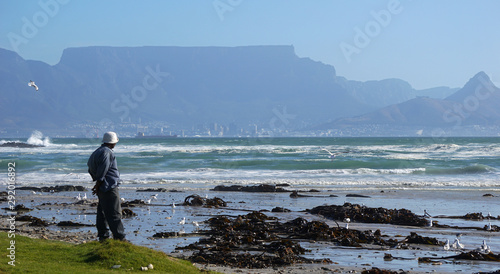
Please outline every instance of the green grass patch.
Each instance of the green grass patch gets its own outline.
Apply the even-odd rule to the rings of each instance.
[[[58,241],[34,239],[17,235],[10,239],[8,233],[0,232],[0,272],[11,273],[106,273],[113,272],[117,273],[141,271],[141,267],[153,263],[154,269],[149,271],[160,273],[200,273],[200,270],[193,266],[191,262],[171,257],[162,252],[120,241],[108,240],[102,243],[95,241],[79,245]],[[15,266],[10,265],[11,260],[10,255],[11,240],[15,240]],[[117,269],[111,269],[115,265],[122,265]]]

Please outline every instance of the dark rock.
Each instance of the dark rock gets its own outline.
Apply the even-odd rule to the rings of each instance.
[[[291,210],[284,208],[280,207],[276,207],[271,210],[273,212],[291,212]]]
[[[370,198],[372,197],[364,195],[356,194],[347,194],[346,197],[350,197],[365,198]]]
[[[437,240],[436,238],[426,237],[421,236],[414,232],[411,232],[410,235],[405,238],[404,242],[409,243],[419,244],[436,245],[443,245],[444,243]]]
[[[365,274],[398,274],[398,272],[396,271],[382,270],[378,268],[375,267],[371,267],[373,268],[369,270],[365,270],[360,273]]]
[[[299,194],[298,191],[294,190],[290,195],[291,198],[297,198],[310,197],[314,197],[316,196],[307,195]]]
[[[137,189],[136,192],[156,192],[154,193],[159,192],[168,192],[170,191],[164,188],[148,188],[146,189]]]
[[[67,226],[71,227],[88,226],[95,226],[91,224],[74,223],[76,222],[68,221],[62,221],[58,223],[57,222],[57,226],[65,227]]]
[[[155,233],[152,237],[157,238],[166,238],[173,237],[177,236],[177,233],[175,232],[157,232],[159,233]]]
[[[482,220],[484,219],[484,215],[483,217],[482,213],[467,213],[464,217],[464,219],[473,220]]]
[[[261,185],[248,186],[234,185],[228,186],[220,185],[215,187],[212,191],[228,191],[247,192],[289,192],[289,191],[280,187],[276,187],[275,185],[263,184],[259,184]]]
[[[144,205],[146,204],[144,200],[136,199],[134,200],[121,203],[121,206],[124,207],[135,207],[137,205]]]
[[[39,218],[27,215],[22,215],[24,216],[20,216],[16,217],[16,221],[24,221],[31,222],[27,225],[30,226],[42,226],[44,227],[49,225],[49,223]]]
[[[221,199],[216,197],[212,198],[204,198],[200,196],[195,194],[196,195],[191,195],[185,198],[184,203],[184,205],[189,206],[196,206],[215,207],[226,207],[227,203]]]
[[[0,147],[8,147],[25,148],[29,148],[44,147],[44,145],[36,145],[20,142],[5,142],[7,143],[0,144]]]
[[[28,208],[22,204],[19,204],[14,207],[14,211],[23,212],[28,212],[33,210],[33,209]]]
[[[41,187],[20,187],[17,189],[22,190],[29,190],[43,192],[54,192],[73,191],[79,191],[81,192],[86,191],[86,188],[82,186],[64,185],[59,186]]]
[[[128,218],[133,217],[138,215],[131,210],[127,208],[123,208],[125,209],[122,209],[122,218]]]

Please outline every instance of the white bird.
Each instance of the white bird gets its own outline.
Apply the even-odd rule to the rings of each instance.
[[[443,247],[444,250],[449,250],[450,248],[450,244],[448,239],[447,238],[445,245]]]
[[[186,221],[186,219],[184,216],[183,218],[179,223],[180,225],[184,225]]]
[[[452,245],[453,248],[456,249],[463,249],[464,247],[464,245],[460,243],[458,238],[457,237]]]
[[[151,204],[151,199],[149,199],[144,202],[147,204]]]
[[[88,199],[87,198],[87,193],[83,193],[85,194],[82,196],[83,201],[84,200]]]
[[[346,224],[345,225],[345,229],[349,229],[349,224],[351,220],[349,219],[351,218],[346,218],[343,220]]]
[[[175,203],[172,203],[172,208],[175,209],[176,207]]]
[[[122,198],[120,198],[121,202],[125,202],[125,200],[122,196]]]
[[[492,227],[491,222],[489,222],[486,230],[489,231],[493,230],[492,229]]]
[[[486,253],[486,254],[491,252],[490,247],[487,245],[485,240],[483,240],[483,244],[480,247],[479,251],[484,252],[482,253]]]
[[[489,213],[488,211],[487,217],[489,220],[492,216],[490,212]]]
[[[36,192],[35,191],[31,191],[32,194],[35,195],[36,195]]]
[[[78,193],[78,195],[74,197],[76,200],[80,201],[82,198],[80,193]]]
[[[330,154],[329,158],[332,159],[334,159],[336,157],[337,153],[333,153],[326,149],[321,149],[329,153]]]
[[[430,218],[427,225],[428,227],[432,227],[433,226],[432,219],[433,218]]]
[[[197,230],[199,227],[199,223],[195,221],[192,221],[192,223],[196,228]]]
[[[38,90],[38,86],[33,82],[35,81],[30,80],[30,83],[29,81],[28,86],[34,87],[37,92]]]
[[[157,200],[157,198],[158,194],[153,194],[155,195],[151,195],[151,198],[155,200]]]

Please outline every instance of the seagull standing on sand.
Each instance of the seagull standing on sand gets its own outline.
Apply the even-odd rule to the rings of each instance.
[[[183,219],[178,223],[183,226],[184,226],[186,221],[186,219],[184,216]]]
[[[344,221],[346,223],[345,226],[346,229],[349,229],[349,224],[351,220],[349,219],[351,218],[345,218]]]
[[[449,250],[450,248],[450,244],[448,239],[447,238],[445,245],[443,247],[444,250]]]
[[[485,240],[483,240],[483,244],[480,246],[479,251],[484,253],[487,254],[491,252],[490,247],[487,245]]]
[[[453,248],[456,249],[463,249],[464,247],[464,245],[460,243],[458,237],[457,237],[452,245]]]
[[[30,83],[29,81],[28,86],[34,87],[37,92],[38,90],[38,86],[36,85],[34,81],[30,80]]]
[[[195,227],[197,231],[199,228],[199,223],[195,221],[192,221],[192,223]]]

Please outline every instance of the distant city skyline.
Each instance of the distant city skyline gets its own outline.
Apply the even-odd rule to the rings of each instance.
[[[397,78],[408,81],[416,90],[440,86],[461,87],[479,71],[485,71],[496,85],[500,85],[500,38],[498,34],[500,2],[492,0],[472,1],[431,0],[415,1],[406,0],[356,1],[341,0],[333,1],[278,0],[274,1],[254,0],[132,1],[117,1],[34,0],[30,1],[3,1],[0,5],[0,48],[13,50],[25,59],[42,61],[52,65],[58,62],[64,48],[94,46],[214,46],[293,45],[297,55],[334,66],[338,75],[348,79],[361,81]]]

